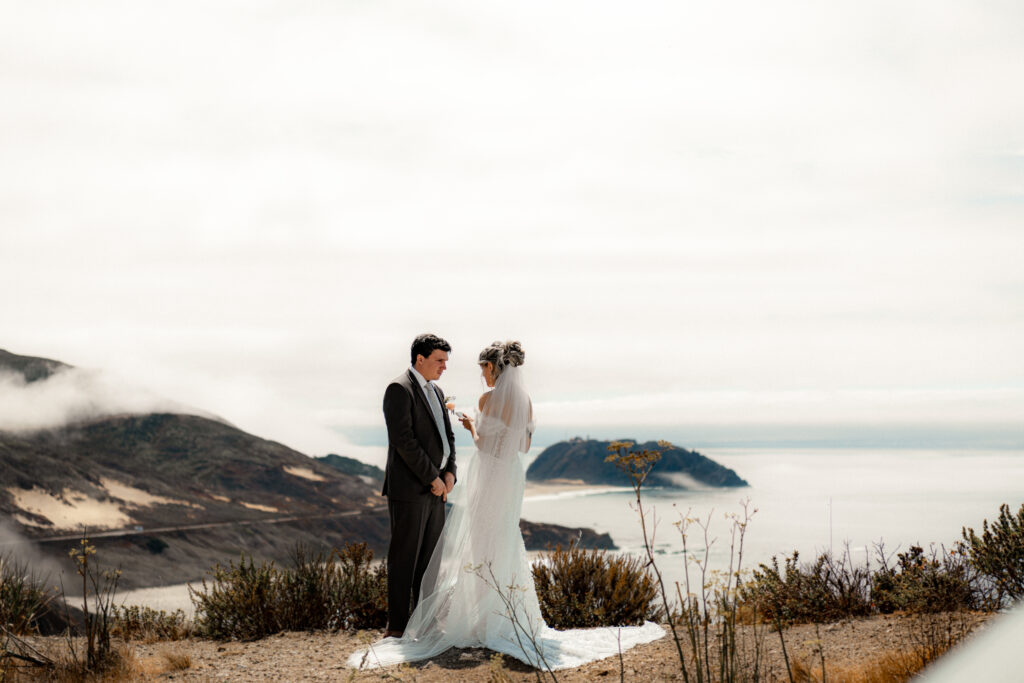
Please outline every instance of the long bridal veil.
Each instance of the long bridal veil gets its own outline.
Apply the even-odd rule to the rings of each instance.
[[[444,529],[426,570],[419,600],[402,638],[385,639],[348,657],[349,666],[374,667],[431,658],[453,647],[486,647],[509,655],[538,668],[553,670],[572,667],[617,654],[620,650],[661,637],[664,631],[652,622],[639,627],[556,630],[549,628],[543,621],[519,525],[526,476],[519,454],[528,450],[532,428],[532,409],[519,367],[505,367],[477,420],[478,444],[449,500],[452,504]]]

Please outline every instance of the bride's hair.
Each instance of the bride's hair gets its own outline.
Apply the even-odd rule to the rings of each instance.
[[[496,341],[480,352],[478,363],[483,364],[489,362],[493,364],[495,377],[499,376],[506,367],[519,367],[525,362],[525,354],[519,341],[508,341],[504,342]]]

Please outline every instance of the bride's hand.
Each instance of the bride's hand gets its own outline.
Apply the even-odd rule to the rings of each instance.
[[[465,429],[471,432],[475,431],[474,430],[473,425],[474,423],[473,418],[465,414],[461,414],[460,421]]]

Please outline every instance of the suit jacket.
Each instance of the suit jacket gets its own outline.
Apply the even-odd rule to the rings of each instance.
[[[455,438],[442,395],[437,398],[441,406],[446,436],[450,446],[450,455],[444,470],[440,469],[443,453],[443,444],[425,395],[410,369],[388,384],[383,401],[383,407],[388,435],[388,451],[383,494],[394,500],[414,501],[431,496],[430,483],[447,471],[456,475],[455,452]]]

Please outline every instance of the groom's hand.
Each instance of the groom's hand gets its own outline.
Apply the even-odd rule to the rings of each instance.
[[[454,475],[450,472],[446,472],[444,475],[444,482],[446,490],[446,493],[450,493],[453,488],[455,483],[455,479]]]
[[[446,490],[444,482],[438,477],[431,482],[430,489],[431,493],[436,496],[441,496],[445,494]]]

